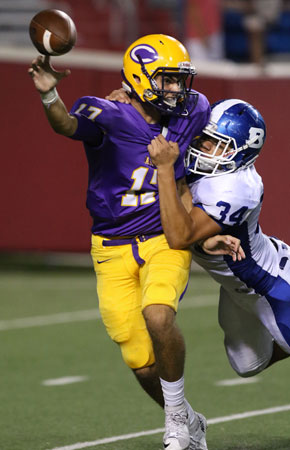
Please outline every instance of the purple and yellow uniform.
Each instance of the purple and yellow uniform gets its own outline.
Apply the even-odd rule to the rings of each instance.
[[[130,367],[135,368],[150,365],[155,361],[151,342],[141,311],[150,304],[165,304],[177,310],[178,302],[186,288],[189,273],[191,254],[186,250],[173,250],[169,248],[162,230],[160,215],[157,181],[157,170],[151,162],[147,148],[153,138],[161,133],[166,136],[167,140],[178,141],[180,149],[180,155],[175,165],[176,180],[181,178],[185,175],[183,161],[185,152],[193,137],[199,134],[208,121],[210,113],[209,103],[204,95],[200,94],[191,101],[197,101],[194,110],[186,117],[178,117],[168,116],[166,127],[159,124],[148,124],[132,105],[109,101],[94,97],[82,97],[74,105],[70,113],[78,118],[78,128],[72,138],[83,141],[89,165],[89,178],[87,196],[87,206],[93,219],[92,234],[92,255],[97,276],[97,288],[101,315],[108,332],[112,339],[120,344],[124,360]]]

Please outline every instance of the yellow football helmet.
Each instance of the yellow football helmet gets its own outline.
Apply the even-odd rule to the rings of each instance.
[[[191,89],[193,79],[196,74],[195,68],[191,62],[188,52],[184,46],[179,41],[172,37],[161,34],[152,34],[140,38],[133,43],[126,51],[124,55],[122,75],[124,79],[123,85],[124,89],[136,96],[142,102],[148,102],[159,109],[164,113],[183,115],[188,115],[187,105],[189,96],[194,95]],[[164,87],[164,77],[169,75],[180,77],[178,82],[180,89],[177,95],[177,101],[173,104],[167,101],[163,94],[171,93],[176,95],[176,92],[167,91]],[[158,74],[162,76],[162,87],[158,86],[155,78]]]

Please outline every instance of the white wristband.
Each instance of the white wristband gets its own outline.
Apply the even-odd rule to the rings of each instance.
[[[40,93],[42,103],[49,108],[51,104],[55,103],[59,97],[58,93],[55,87],[53,89],[45,93]]]

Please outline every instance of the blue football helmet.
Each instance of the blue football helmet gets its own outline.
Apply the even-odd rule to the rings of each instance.
[[[238,99],[228,99],[214,103],[211,107],[211,115],[209,123],[204,129],[201,136],[196,137],[189,147],[185,158],[185,162],[188,176],[192,173],[200,175],[215,176],[235,171],[238,169],[252,165],[258,156],[266,138],[266,128],[264,120],[258,110],[248,103]],[[211,153],[202,151],[202,142],[209,141],[214,142],[215,148]]]

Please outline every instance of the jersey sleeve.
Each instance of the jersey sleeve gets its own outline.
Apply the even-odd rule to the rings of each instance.
[[[245,221],[252,210],[256,208],[257,204],[261,201],[262,189],[262,185],[249,185],[241,180],[238,173],[229,174],[219,177],[204,177],[192,185],[193,202],[194,206],[200,207],[214,220],[220,225],[223,230],[229,227],[241,225]]]
[[[211,113],[211,109],[209,101],[205,95],[201,93],[198,93],[198,99],[197,108],[199,111],[199,122],[197,125],[198,130],[199,128],[199,132],[203,130],[204,127],[208,124],[210,117]]]
[[[118,114],[118,110],[113,103],[100,98],[87,96],[78,99],[71,108],[70,114],[76,117],[78,121],[78,126],[76,132],[71,137],[72,139],[79,140],[95,145],[101,144],[104,134],[111,131],[111,130]]]

